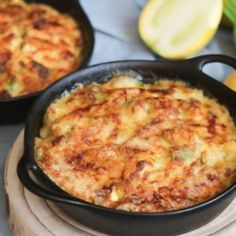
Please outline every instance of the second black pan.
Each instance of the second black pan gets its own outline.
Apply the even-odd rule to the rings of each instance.
[[[50,200],[57,204],[68,213],[76,218],[79,222],[99,231],[112,235],[132,236],[155,235],[177,235],[194,229],[207,223],[220,214],[223,210],[235,197],[236,183],[217,196],[201,204],[188,208],[170,212],[156,213],[135,213],[106,208],[89,203],[73,197],[64,192],[45,176],[37,165],[34,158],[34,138],[39,135],[39,130],[42,125],[43,117],[48,106],[66,90],[70,90],[77,82],[84,84],[95,82],[103,83],[109,79],[109,75],[115,72],[125,73],[132,71],[141,75],[144,82],[152,82],[164,77],[173,80],[180,79],[185,81],[192,86],[202,89],[209,96],[215,97],[219,103],[224,104],[228,109],[236,125],[236,93],[226,87],[221,83],[203,73],[202,69],[204,65],[210,62],[221,62],[230,65],[236,69],[236,60],[227,56],[217,55],[209,55],[182,61],[130,61],[107,63],[87,68],[73,74],[49,87],[40,97],[34,105],[28,117],[26,127],[24,141],[24,154],[18,165],[18,175],[24,186],[32,192],[41,197]]]
[[[25,2],[30,3],[42,3],[48,5],[52,7],[60,12],[67,14],[73,17],[76,21],[82,32],[82,36],[84,41],[83,54],[81,63],[77,69],[81,68],[88,64],[93,51],[94,45],[94,32],[90,22],[84,11],[81,6],[78,0],[70,0],[66,1],[58,0],[25,0]],[[24,121],[27,115],[29,109],[31,105],[34,101],[37,96],[41,93],[41,91],[30,94],[13,98],[0,99],[0,124],[9,124]]]

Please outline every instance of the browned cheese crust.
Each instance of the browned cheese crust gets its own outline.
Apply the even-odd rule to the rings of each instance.
[[[181,82],[168,81],[163,79],[152,84],[145,84],[127,76],[114,75],[112,80],[102,85],[92,84],[84,87],[80,85],[72,92],[54,101],[47,110],[42,128],[39,137],[35,139],[35,157],[39,166],[55,183],[67,192],[76,197],[95,204],[117,209],[136,212],[165,212],[189,207],[203,202],[217,195],[235,182],[236,174],[236,128],[226,108],[213,99],[206,97],[201,90],[192,88]]]
[[[81,59],[82,43],[81,34],[77,24],[71,17],[60,13],[48,6],[40,4],[26,4],[21,1],[13,1],[1,0],[0,3],[0,89],[0,99],[19,96],[42,90],[56,80],[74,70],[80,65]]]

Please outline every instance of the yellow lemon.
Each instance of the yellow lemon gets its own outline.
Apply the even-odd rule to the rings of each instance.
[[[180,58],[185,58],[197,52],[206,46],[215,34],[221,19],[223,10],[223,0],[150,0],[144,8],[140,16],[138,28],[139,28],[139,33],[142,39],[152,51],[164,57],[173,59]]]
[[[224,82],[224,84],[233,90],[236,91],[236,71],[234,71],[234,72],[230,74]]]

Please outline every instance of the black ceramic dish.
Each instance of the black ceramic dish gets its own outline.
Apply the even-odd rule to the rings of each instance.
[[[42,3],[46,4],[63,13],[71,15],[75,19],[79,26],[82,32],[82,36],[84,41],[82,62],[77,69],[84,67],[88,63],[93,51],[94,43],[94,32],[90,22],[83,10],[78,0],[70,0],[66,1],[58,0],[25,0],[25,2],[30,3]],[[30,106],[38,95],[41,94],[41,91],[18,97],[4,99],[0,99],[0,113],[1,111],[0,120],[0,124],[7,124],[19,122],[24,121],[27,115],[28,109],[29,111]]]
[[[207,223],[215,217],[231,202],[235,195],[236,185],[235,184],[216,197],[208,201],[193,207],[176,211],[163,213],[133,213],[106,208],[94,205],[72,197],[65,193],[46,177],[38,167],[34,159],[34,138],[39,135],[39,130],[42,124],[42,120],[46,109],[55,98],[59,97],[62,92],[71,88],[76,82],[87,84],[95,81],[101,83],[110,78],[107,76],[114,72],[126,72],[132,70],[141,75],[146,82],[151,82],[160,78],[163,76],[170,79],[174,79],[179,78],[189,83],[191,86],[203,89],[205,93],[216,98],[221,103],[225,105],[236,123],[236,93],[226,87],[221,83],[203,73],[202,69],[205,64],[212,62],[220,62],[228,64],[236,69],[236,60],[227,56],[217,55],[209,55],[182,61],[161,61],[157,62],[147,61],[135,61],[115,62],[98,65],[71,74],[66,78],[57,82],[46,90],[33,106],[27,120],[24,141],[24,155],[18,165],[18,175],[24,186],[37,195],[56,203],[68,213],[76,218],[82,223],[96,230],[113,235],[137,235],[174,235],[189,231]]]

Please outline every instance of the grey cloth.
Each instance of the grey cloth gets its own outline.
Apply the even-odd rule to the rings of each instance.
[[[158,57],[153,54],[144,44],[141,40],[138,33],[138,19],[141,11],[147,0],[121,0],[117,1],[107,0],[81,0],[82,5],[87,14],[88,14],[95,31],[95,38],[96,40],[94,53],[90,64],[95,64],[103,62],[118,60],[147,59],[145,60],[158,60]],[[233,43],[232,31],[220,28],[212,41],[204,49],[193,56],[208,54],[216,54],[221,53],[235,57],[236,57],[236,49]],[[204,71],[220,81],[223,81],[225,77],[231,70],[231,69],[218,63],[211,63],[213,64],[205,67]]]

